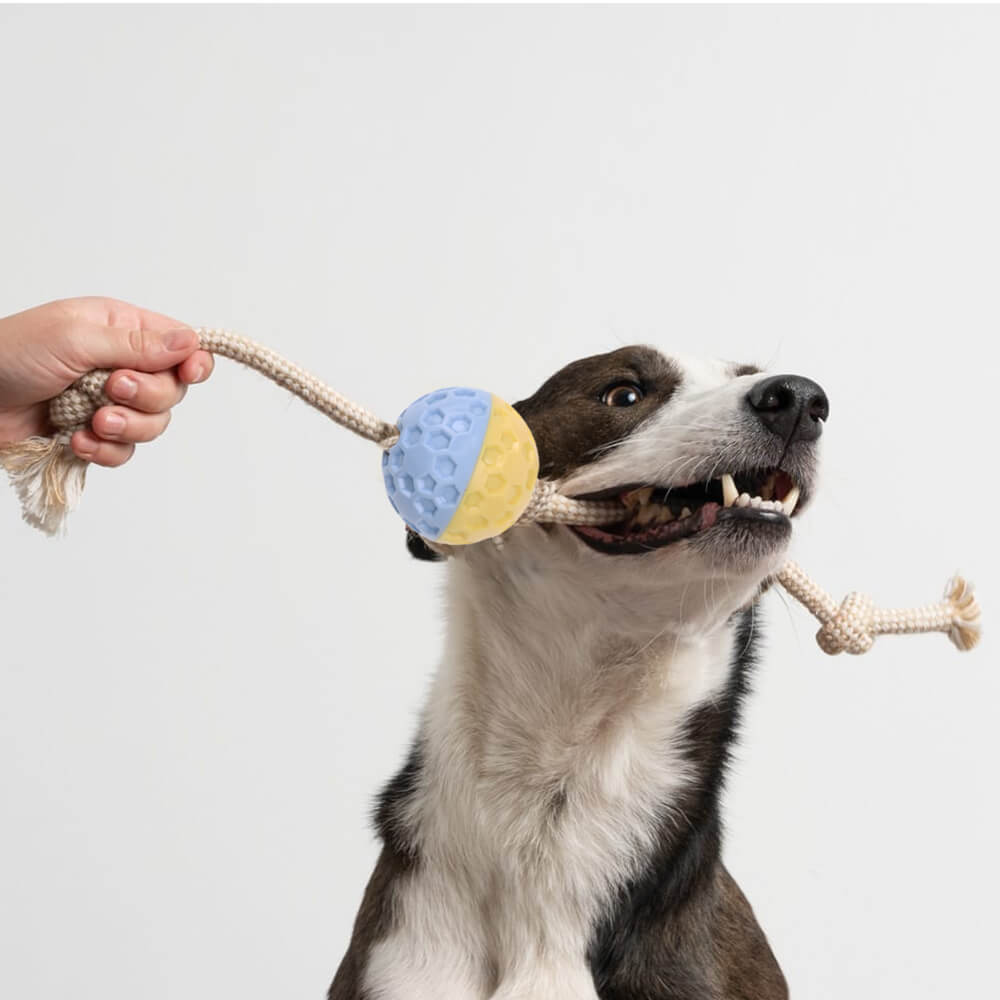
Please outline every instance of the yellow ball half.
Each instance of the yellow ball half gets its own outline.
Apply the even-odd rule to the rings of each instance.
[[[450,521],[438,537],[439,542],[452,545],[470,544],[501,534],[517,521],[531,497],[538,477],[539,459],[533,436],[523,418],[504,400],[491,394],[492,402],[490,415],[478,458],[458,506]]]

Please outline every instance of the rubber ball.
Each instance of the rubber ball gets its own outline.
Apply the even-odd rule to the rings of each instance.
[[[398,419],[399,441],[383,454],[383,474],[389,501],[408,526],[425,538],[451,545],[471,544],[503,533],[517,521],[532,495],[538,475],[538,455],[533,436],[525,421],[508,403],[491,393],[470,388],[452,387],[425,394],[405,409]]]

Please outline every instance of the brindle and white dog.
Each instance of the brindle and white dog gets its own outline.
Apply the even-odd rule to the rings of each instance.
[[[788,996],[784,979],[754,913],[720,859],[720,794],[759,629],[755,603],[783,558],[797,517],[814,487],[817,441],[829,407],[820,386],[799,376],[768,376],[751,366],[668,358],[650,347],[630,347],[569,364],[517,407],[536,436],[543,476],[559,480],[563,494],[580,497],[623,496],[631,513],[620,525],[599,529],[534,524],[509,531],[504,544],[434,551],[414,535],[408,541],[413,554],[449,563],[447,645],[408,761],[379,797],[376,820],[383,847],[358,915],[350,946],[329,991],[330,1000],[771,1000]]]

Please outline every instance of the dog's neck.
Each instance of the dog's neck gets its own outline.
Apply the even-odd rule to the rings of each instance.
[[[678,566],[675,582],[650,576],[651,568],[639,558],[608,559],[585,550],[563,530],[534,527],[513,532],[499,549],[487,544],[460,552],[450,563],[449,628],[469,631],[466,642],[476,642],[488,658],[492,649],[509,655],[515,645],[524,663],[562,665],[571,673],[636,658],[663,660],[692,644],[701,647],[729,622],[733,614],[750,603],[758,592],[761,573],[748,578],[732,573],[715,577],[698,576]]]
[[[724,687],[732,667],[734,635],[731,616],[753,591],[749,585],[708,596],[697,592],[702,609],[697,626],[676,617],[683,595],[641,586],[623,567],[603,577],[595,575],[573,539],[522,532],[498,551],[484,545],[450,561],[448,589],[448,633],[445,652],[426,711],[422,737],[428,781],[456,789],[467,800],[446,808],[434,793],[423,804],[423,823],[434,825],[482,793],[475,810],[524,831],[526,841],[532,841],[545,824],[544,805],[563,790],[584,789],[579,799],[581,821],[586,821],[586,810],[628,798],[643,780],[649,783],[636,794],[662,797],[683,780],[683,765],[670,757],[669,740],[691,710]],[[621,765],[624,760],[640,761],[649,773],[638,778]]]
[[[449,565],[447,642],[411,762],[383,798],[379,818],[384,837],[419,859],[424,878],[420,896],[421,920],[453,922],[462,941],[460,952],[493,954],[499,979],[516,983],[522,974],[532,982],[543,966],[561,977],[581,977],[573,996],[595,995],[581,956],[630,883],[672,852],[678,829],[674,816],[705,795],[710,773],[719,768],[728,729],[723,721],[718,752],[699,729],[699,751],[693,748],[687,731],[700,706],[727,701],[739,643],[732,617],[739,596],[733,591],[729,612],[698,633],[664,626],[664,603],[629,580],[624,566],[601,579],[570,536],[561,552],[559,536],[517,531],[501,552],[484,545],[455,557]],[[711,869],[716,855],[709,850],[703,865]]]

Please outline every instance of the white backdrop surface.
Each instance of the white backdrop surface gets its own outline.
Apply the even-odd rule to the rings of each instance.
[[[798,999],[988,997],[995,988],[998,875],[996,608],[1000,607],[995,517],[1000,245],[1000,11],[996,8],[376,8],[29,8],[0,7],[0,315],[70,294],[112,294],[199,324],[234,327],[289,355],[389,418],[424,390],[462,382],[520,399],[566,360],[631,342],[748,361],[816,377],[831,394],[822,494],[799,528],[795,554],[833,592],[864,588],[890,604],[932,600],[955,567],[976,579],[987,613],[987,637],[976,654],[960,658],[941,637],[885,639],[864,659],[826,659],[812,643],[813,621],[769,595],[767,650],[727,795],[727,860],[757,910]],[[440,569],[411,561],[382,490],[375,452],[249,373],[221,361],[214,380],[190,393],[167,435],[119,472],[96,471],[67,538],[51,542],[20,524],[12,493],[0,486],[0,997],[167,1000],[321,997],[343,949],[376,850],[367,820],[372,793],[400,762],[440,647]]]

